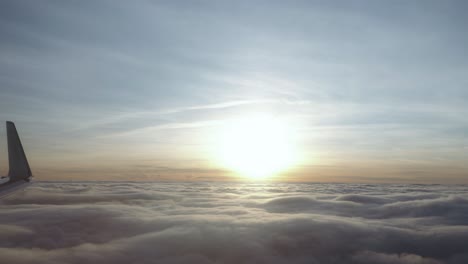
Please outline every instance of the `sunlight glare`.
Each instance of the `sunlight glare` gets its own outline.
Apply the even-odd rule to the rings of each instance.
[[[238,173],[240,176],[247,177],[251,179],[264,179],[288,168],[294,161],[295,155],[291,141],[291,134],[286,123],[267,115],[256,115],[251,117],[234,120],[228,123],[224,128],[218,148],[218,158],[223,166]]]

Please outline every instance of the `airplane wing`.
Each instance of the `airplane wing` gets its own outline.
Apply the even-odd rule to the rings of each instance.
[[[10,121],[6,122],[8,145],[9,171],[8,176],[2,177],[0,183],[0,198],[10,194],[17,190],[25,188],[29,184],[33,177],[23,148],[18,134],[14,123]]]
[[[6,186],[1,185],[0,188],[0,199],[5,197],[19,190],[21,190],[25,188],[32,183],[30,182],[24,181],[20,181],[18,182],[7,184],[4,185]]]

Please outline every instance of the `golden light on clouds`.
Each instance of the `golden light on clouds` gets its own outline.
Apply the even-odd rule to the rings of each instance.
[[[287,123],[281,120],[265,114],[256,114],[226,122],[219,134],[215,147],[215,151],[216,159],[219,165],[232,171],[236,172],[239,176],[251,179],[265,179],[274,175],[287,169],[295,163],[298,155],[293,143],[293,136],[290,128]]]

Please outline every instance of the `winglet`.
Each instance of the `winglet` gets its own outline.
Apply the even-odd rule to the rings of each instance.
[[[8,120],[6,123],[7,130],[8,146],[9,168],[9,174],[10,182],[21,180],[28,180],[32,175],[26,156],[14,123]]]

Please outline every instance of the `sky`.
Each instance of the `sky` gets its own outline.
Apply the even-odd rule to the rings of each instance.
[[[7,1],[0,1],[0,120],[10,120],[16,123],[34,175],[40,180],[145,180],[222,181],[239,179],[240,174],[219,162],[219,133],[232,121],[259,114],[271,116],[289,130],[288,140],[295,150],[296,160],[271,179],[295,182],[339,182],[468,183],[468,39],[465,1],[136,1]],[[0,172],[7,175],[8,167],[5,129],[0,129]]]
[[[4,262],[18,264],[41,263],[113,263],[162,263],[166,264],[189,263],[211,264],[215,263],[332,264],[462,264],[468,263],[467,238],[468,193],[467,186],[397,184],[397,185],[368,184],[270,183],[184,183],[76,182],[39,182],[22,192],[18,192],[0,200],[0,253]]]

